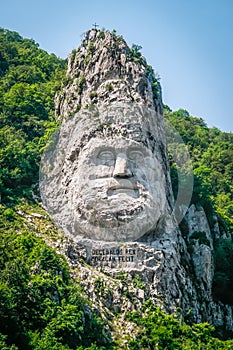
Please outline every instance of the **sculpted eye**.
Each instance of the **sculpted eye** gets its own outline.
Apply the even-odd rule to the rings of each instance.
[[[137,150],[133,150],[131,151],[130,151],[128,155],[129,157],[129,159],[137,161],[140,161],[144,159],[144,155],[141,151]]]
[[[98,158],[102,160],[108,161],[110,160],[114,160],[115,158],[114,154],[112,153],[114,152],[108,151],[102,151],[98,154]]]

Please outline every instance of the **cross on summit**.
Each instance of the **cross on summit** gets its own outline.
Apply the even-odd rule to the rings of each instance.
[[[98,23],[97,25],[96,23],[96,21],[93,25],[96,30],[98,26],[99,27]]]

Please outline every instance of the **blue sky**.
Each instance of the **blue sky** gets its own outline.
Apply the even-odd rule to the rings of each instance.
[[[124,0],[23,0],[1,1],[0,16],[0,26],[18,32],[24,37],[33,38],[42,48],[63,58],[67,57],[68,53],[80,44],[82,33],[91,28],[93,23],[98,23],[101,28],[116,29],[117,33],[123,36],[129,45],[134,43],[142,46],[142,53],[160,76],[163,90],[163,101],[174,110],[181,108],[187,109],[191,115],[203,118],[210,127],[215,126],[224,131],[233,131],[232,103],[233,99],[233,0]]]

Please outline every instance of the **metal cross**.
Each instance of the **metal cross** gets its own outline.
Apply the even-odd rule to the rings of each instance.
[[[95,29],[98,29],[96,28],[100,26],[99,25],[95,23],[93,25]]]

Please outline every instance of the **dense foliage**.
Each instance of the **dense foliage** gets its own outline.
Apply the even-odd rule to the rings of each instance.
[[[46,245],[42,239],[38,237],[39,229],[30,223],[32,221],[22,216],[22,203],[19,209],[13,210],[2,205],[0,209],[0,312],[0,339],[1,349],[25,349],[44,350],[94,349],[99,348],[103,345],[109,344],[109,340],[105,335],[101,319],[92,311],[91,306],[82,296],[82,292],[79,284],[71,279],[68,266],[65,258]]]
[[[138,332],[135,339],[129,339],[129,349],[140,350],[144,349],[148,350],[152,350],[156,349],[161,350],[197,350],[201,349],[210,350],[216,350],[233,349],[233,340],[222,341],[213,337],[214,328],[207,323],[195,324],[191,326],[184,323],[181,316],[167,315],[165,312],[151,304],[150,302],[146,302],[143,307],[143,315],[137,311],[128,315],[128,320],[136,324],[138,328]]]
[[[49,54],[45,51],[39,48],[37,44],[31,39],[24,39],[17,33],[0,28],[0,193],[3,201],[11,200],[20,194],[25,194],[25,190],[34,182],[38,180],[38,166],[41,148],[43,148],[46,138],[56,126],[54,119],[54,95],[60,84],[65,71],[66,62],[58,58],[53,54]]]
[[[194,189],[192,199],[192,203],[203,206],[206,212],[211,214],[213,207],[222,219],[222,225],[226,224],[228,229],[233,232],[233,133],[222,132],[216,128],[208,128],[205,122],[200,118],[190,116],[186,110],[179,110],[173,113],[167,106],[165,109],[165,117],[175,128],[187,146],[190,154],[194,171]],[[210,224],[213,224],[209,215]]]
[[[221,232],[229,232],[233,235],[233,133],[222,132],[216,128],[208,128],[204,121],[200,118],[190,116],[188,112],[183,109],[173,112],[167,107],[165,107],[165,117],[175,128],[187,146],[192,162],[194,177],[194,187],[192,195],[191,202],[195,204],[197,208],[201,206],[204,208],[211,228],[216,224],[216,213]],[[215,240],[215,274],[213,284],[213,295],[214,299],[233,305],[233,244],[232,240],[220,238]],[[177,192],[177,179],[176,164],[171,163],[171,173],[173,182],[174,192]],[[181,225],[182,230],[184,226]]]
[[[0,29],[0,192],[2,200],[0,213],[0,348],[7,350],[25,349],[40,350],[98,349],[113,348],[118,349],[118,345],[113,345],[106,335],[102,321],[82,295],[79,284],[70,277],[70,272],[65,260],[39,238],[41,228],[28,224],[26,219],[19,213],[22,209],[22,197],[31,203],[29,193],[32,184],[38,182],[38,166],[41,152],[49,136],[58,125],[54,120],[54,95],[59,87],[64,76],[66,62],[40,49],[33,40],[22,38],[18,33]],[[173,112],[166,108],[166,117],[176,128],[189,148],[194,168],[195,184],[192,202],[203,206],[209,215],[210,225],[214,207],[220,218],[224,230],[232,230],[233,223],[232,184],[233,156],[233,135],[214,128],[208,128],[202,119],[192,117],[184,110]],[[170,316],[147,304],[144,309],[146,317],[141,317],[138,312],[128,317],[139,329],[136,340],[129,339],[129,349],[230,349],[233,345],[229,342],[222,342],[212,337],[213,328],[206,324],[187,326],[178,318]],[[215,245],[216,267],[214,297],[218,300],[233,304],[233,296],[231,292],[233,285],[233,246],[231,241],[222,239]],[[138,46],[133,45],[131,52],[134,58],[141,59]],[[175,181],[176,171],[172,163],[172,177]]]

